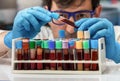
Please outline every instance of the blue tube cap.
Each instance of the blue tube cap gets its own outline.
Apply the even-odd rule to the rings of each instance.
[[[69,44],[70,49],[71,47],[75,47],[75,40],[71,40],[70,39]]]
[[[65,30],[59,30],[59,38],[65,38]]]
[[[18,49],[22,49],[22,40],[18,40],[15,44],[17,50]]]
[[[55,41],[51,40],[48,41],[48,46],[50,50],[54,50],[55,48]]]
[[[91,48],[94,49],[98,49],[98,40],[91,40]]]

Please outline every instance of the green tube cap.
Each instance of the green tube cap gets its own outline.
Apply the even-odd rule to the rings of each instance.
[[[89,40],[84,40],[83,43],[83,49],[90,49],[90,47]]]

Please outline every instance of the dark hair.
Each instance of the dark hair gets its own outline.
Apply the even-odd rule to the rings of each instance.
[[[61,5],[63,7],[68,7],[76,0],[55,0],[59,7]],[[52,0],[43,0],[42,5],[42,6],[46,6],[47,5],[50,11],[51,8],[52,2]],[[91,0],[92,8],[94,11],[96,7],[100,4],[100,0]],[[81,0],[83,1],[85,0]]]

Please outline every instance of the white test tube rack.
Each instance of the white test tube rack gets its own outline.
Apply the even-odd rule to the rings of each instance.
[[[106,51],[105,47],[106,49],[105,45],[105,41],[104,38],[102,38],[98,39],[98,56],[99,56],[97,61],[84,61],[86,60],[79,61],[77,60],[73,61],[67,60],[69,61],[60,60],[62,61],[54,60],[55,61],[51,60],[26,60],[28,61],[24,60],[16,60],[15,57],[15,53],[16,49],[15,46],[15,42],[22,39],[23,38],[19,38],[17,39],[13,39],[12,44],[12,72],[15,73],[32,73],[47,74],[101,74],[105,71],[106,67],[106,60],[105,56],[106,58],[106,54],[105,49]],[[18,63],[98,63],[99,70],[95,71],[90,71],[92,70],[88,71],[74,70],[16,70],[15,68],[15,64]]]

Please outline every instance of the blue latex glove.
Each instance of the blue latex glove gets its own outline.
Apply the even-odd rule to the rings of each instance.
[[[12,38],[24,37],[28,38],[32,38],[36,36],[40,31],[41,26],[42,26],[51,21],[53,19],[51,18],[57,19],[59,18],[59,14],[55,13],[52,13],[45,9],[40,7],[31,7],[33,8],[28,8],[23,10],[19,12],[15,18],[13,28],[13,30],[5,36],[5,41],[4,41],[7,46],[11,48],[11,44]],[[8,39],[9,37],[9,41]]]
[[[106,49],[106,56],[108,59],[112,59],[113,60],[117,63],[120,62],[120,51],[119,53],[120,49],[120,45],[115,41],[115,35],[113,26],[111,22],[106,19],[102,18],[84,18],[86,19],[82,19],[75,22],[75,24],[78,28],[79,26],[78,30],[88,30],[90,33],[91,38],[95,38],[97,39],[103,37],[105,37]]]

